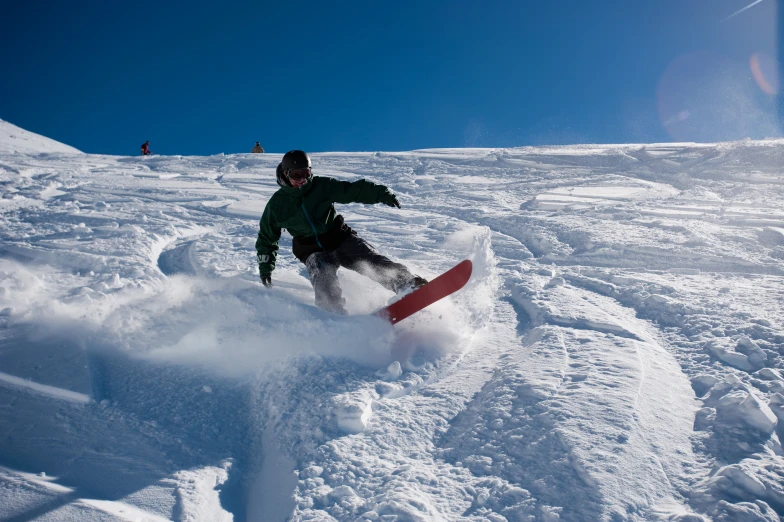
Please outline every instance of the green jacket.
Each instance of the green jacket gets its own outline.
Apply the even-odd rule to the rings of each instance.
[[[330,249],[328,244],[323,247],[318,240],[322,234],[327,234],[336,226],[343,226],[342,216],[336,214],[334,203],[363,203],[367,204],[384,203],[390,204],[394,196],[387,187],[361,179],[353,182],[342,181],[334,178],[314,176],[307,184],[299,188],[282,186],[268,201],[260,221],[258,237],[255,245],[258,256],[260,275],[270,274],[275,268],[279,239],[284,228],[295,238],[318,243],[317,250]]]

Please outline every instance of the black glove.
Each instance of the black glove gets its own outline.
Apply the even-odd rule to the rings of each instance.
[[[271,274],[261,274],[260,278],[262,283],[265,287],[270,288],[272,287]]]
[[[388,193],[383,202],[387,205],[391,207],[394,207],[401,208],[401,206],[397,198],[394,194],[390,193]]]

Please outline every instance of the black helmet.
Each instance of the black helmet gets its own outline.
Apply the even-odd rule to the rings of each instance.
[[[304,151],[298,150],[293,150],[286,153],[283,157],[279,167],[282,172],[285,176],[290,186],[296,187],[300,187],[309,182],[312,177],[311,166],[311,162],[309,156]]]
[[[283,156],[281,164],[284,173],[291,170],[307,169],[311,167],[311,161],[308,154],[301,150],[293,150],[288,152]]]

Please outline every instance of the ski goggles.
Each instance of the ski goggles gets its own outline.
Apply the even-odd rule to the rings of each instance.
[[[311,176],[311,168],[307,168],[291,170],[288,170],[286,174],[289,180],[293,183],[299,183],[307,181]]]

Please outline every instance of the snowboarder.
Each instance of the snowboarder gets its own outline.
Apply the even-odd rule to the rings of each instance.
[[[293,236],[292,253],[305,265],[315,292],[316,305],[323,309],[345,315],[345,302],[338,282],[337,271],[340,266],[353,270],[370,278],[396,293],[409,289],[415,289],[427,283],[424,278],[414,275],[404,266],[381,255],[345,223],[343,216],[336,213],[334,203],[383,203],[389,206],[400,208],[399,200],[387,187],[361,179],[353,182],[312,175],[310,158],[303,150],[293,150],[286,153],[277,168],[277,182],[280,187],[268,201],[262,216],[256,246],[260,277],[264,287],[272,287],[271,275],[275,267],[281,229],[285,228]]]
[[[141,151],[143,156],[151,155],[152,153],[149,148],[149,140],[146,141],[146,142],[141,145]]]
[[[255,146],[253,147],[251,152],[254,153],[264,153],[264,149],[263,148],[258,141],[256,143],[255,141]]]

